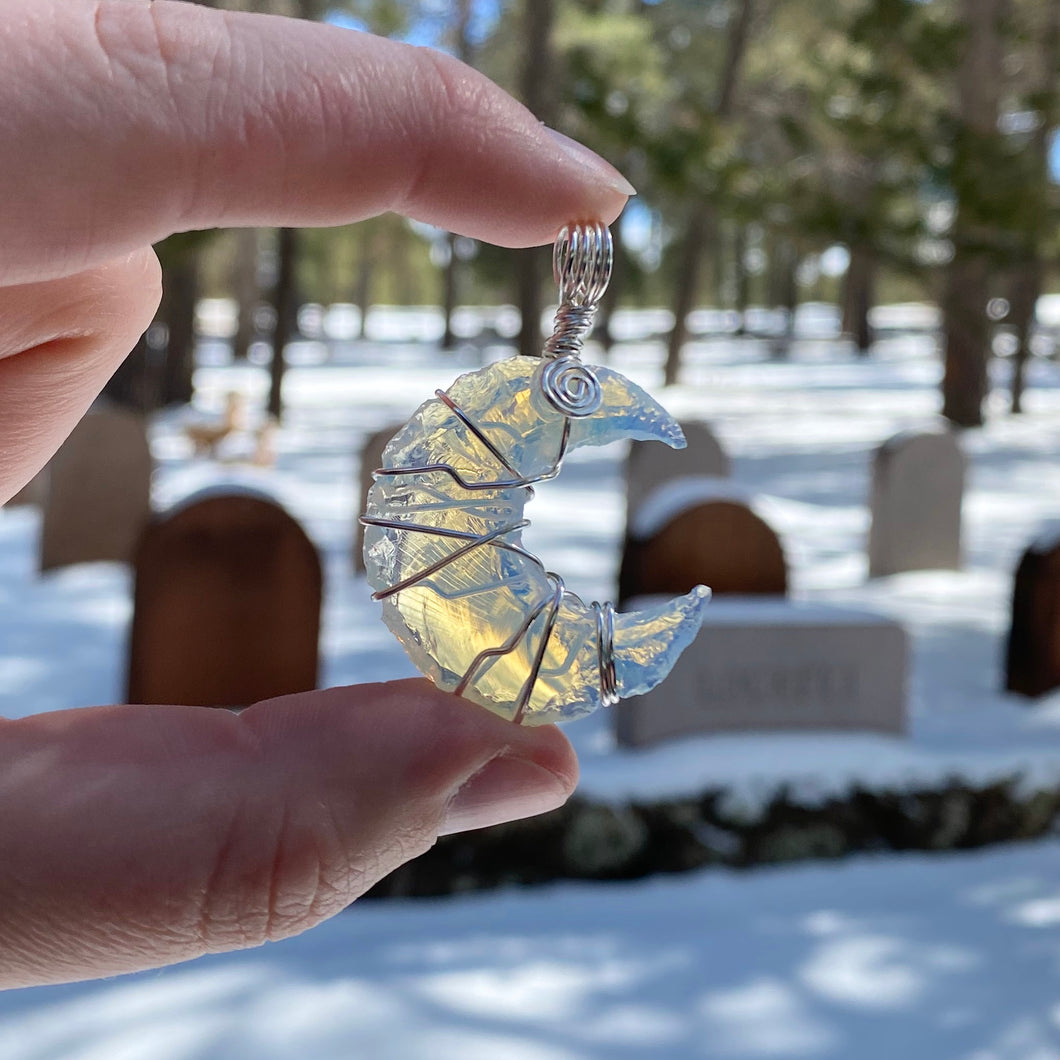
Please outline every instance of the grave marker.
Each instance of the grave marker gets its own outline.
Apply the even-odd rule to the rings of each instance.
[[[631,441],[626,465],[627,524],[646,498],[660,486],[674,479],[703,476],[725,478],[730,475],[730,460],[708,424],[694,421],[680,423],[688,445],[685,449],[675,450],[656,441]]]
[[[903,432],[891,438],[876,451],[872,468],[871,523],[868,541],[869,577],[879,577],[907,571],[929,569],[959,569],[961,565],[961,509],[966,462],[955,433],[947,429],[921,432]]]
[[[619,578],[619,601],[642,595],[683,594],[698,584],[708,585],[716,595],[785,595],[787,591],[787,566],[781,542],[770,526],[754,511],[736,489],[719,480],[693,479],[672,481],[647,498],[632,521],[624,545]]]
[[[1031,697],[1038,697],[1060,686],[1060,534],[1054,531],[1043,536],[1029,546],[1022,556],[1015,575],[1012,604],[1011,622],[1006,654],[1006,690]]]
[[[131,562],[136,542],[150,516],[150,483],[152,464],[144,417],[128,410],[108,406],[92,410],[80,421],[46,467],[48,486],[44,505],[40,552],[40,571],[78,563],[102,561]]]
[[[712,600],[697,640],[683,653],[667,680],[648,694],[620,702],[613,710],[616,738],[622,746],[638,747],[681,736],[736,731],[789,730],[859,730],[889,733],[903,733],[906,725],[907,642],[903,629],[891,619],[837,608],[800,605],[781,599]],[[652,599],[630,601],[631,610],[653,603]]]
[[[149,525],[137,549],[134,612],[129,656],[128,701],[135,703],[173,703],[208,706],[244,706],[267,698],[317,687],[322,573],[318,552],[298,523],[273,501],[251,494],[202,495]]]

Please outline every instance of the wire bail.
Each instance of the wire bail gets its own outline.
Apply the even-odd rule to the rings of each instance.
[[[569,224],[559,232],[554,245],[553,262],[554,280],[559,288],[561,302],[577,306],[595,306],[607,288],[611,275],[613,263],[613,243],[609,229],[600,222]]]
[[[613,262],[613,243],[609,229],[599,221],[569,224],[562,229],[555,240],[553,255],[553,275],[560,292],[560,303],[556,314],[553,333],[546,343],[541,357],[549,361],[541,376],[542,389],[549,402],[567,417],[582,417],[591,415],[601,407],[602,394],[597,376],[580,361],[579,354],[592,325],[598,303],[609,283]]]

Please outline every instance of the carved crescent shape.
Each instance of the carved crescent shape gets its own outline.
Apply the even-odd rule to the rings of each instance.
[[[575,718],[657,686],[698,631],[710,591],[700,585],[686,596],[641,612],[617,615],[611,603],[587,605],[521,544],[525,505],[533,495],[533,484],[556,477],[567,452],[582,445],[603,445],[618,439],[657,439],[678,449],[686,445],[678,424],[641,388],[612,370],[584,365],[577,356],[611,272],[612,244],[606,226],[594,223],[565,227],[555,244],[554,270],[562,298],[554,331],[541,358],[515,357],[465,375],[422,405],[386,448],[363,516],[365,569],[375,598],[383,602],[383,618],[421,671],[443,689],[460,694],[515,722],[537,724]]]
[[[559,412],[546,397],[541,376],[558,362],[518,356],[466,375],[422,405],[386,448],[363,518],[365,567],[375,598],[383,600],[385,622],[403,644],[416,666],[440,687],[462,695],[514,721],[535,724],[574,718],[658,685],[698,630],[710,591],[701,586],[681,598],[643,612],[617,614],[610,604],[586,604],[521,544],[525,504],[533,495],[533,483],[556,477],[565,453],[581,445],[602,445],[621,438],[658,439],[678,449],[685,444],[678,424],[643,390],[611,369],[592,368],[601,391],[601,407],[591,415],[574,418]]]

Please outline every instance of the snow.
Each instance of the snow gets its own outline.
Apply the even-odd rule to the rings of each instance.
[[[163,973],[0,995],[0,1060],[406,1057],[550,1060],[573,1057],[911,1057],[915,1060],[1060,1060],[1060,846],[1044,843],[964,855],[891,857],[737,875],[718,871],[627,885],[565,886],[421,904],[365,904],[298,939],[247,954],[205,959]],[[608,363],[650,390],[680,419],[705,418],[733,459],[733,484],[761,501],[760,511],[781,535],[789,561],[793,599],[801,606],[847,608],[898,619],[912,636],[908,739],[860,734],[759,734],[690,739],[636,752],[616,750],[606,711],[567,727],[582,759],[582,794],[602,799],[655,798],[720,787],[752,809],[784,782],[810,800],[851,784],[910,788],[961,775],[980,781],[1019,774],[1028,786],[1060,782],[1060,693],[1032,703],[999,690],[1013,571],[1023,550],[1056,518],[1060,495],[1060,364],[1035,361],[1023,417],[1006,416],[1001,388],[991,398],[988,427],[961,435],[970,462],[964,512],[965,568],[868,580],[864,551],[871,454],[889,436],[936,422],[939,361],[932,338],[896,309],[871,358],[861,360],[839,343],[802,338],[788,361],[770,360],[768,343],[719,337],[691,343],[681,386],[661,389],[661,344],[623,343]],[[163,509],[204,488],[235,484],[273,494],[299,518],[323,553],[327,581],[322,642],[326,684],[404,677],[413,672],[350,564],[360,443],[375,429],[405,420],[418,403],[484,356],[471,347],[444,355],[393,338],[384,343],[317,343],[289,374],[275,469],[194,458],[174,415],[154,427],[154,504]],[[131,574],[118,564],[96,564],[36,575],[37,512],[6,508],[0,517],[0,715],[9,717],[120,698],[130,607]],[[621,445],[573,453],[560,478],[539,488],[525,540],[587,600],[612,597],[622,532]],[[259,419],[268,377],[260,365],[231,366],[217,342],[205,347],[196,379],[200,411],[218,413],[229,391],[239,390]],[[386,335],[428,332],[431,319],[408,314],[379,324]],[[648,334],[655,321],[625,320],[629,334]]]
[[[1029,785],[1060,781],[1060,694],[1032,703],[999,691],[1012,576],[1020,554],[1056,518],[1060,479],[1060,365],[1034,362],[1025,416],[1006,417],[1000,390],[993,396],[988,427],[961,436],[970,460],[964,510],[965,570],[916,572],[868,582],[864,550],[872,453],[887,437],[937,423],[939,363],[929,335],[912,333],[879,343],[871,359],[858,359],[837,342],[799,341],[789,361],[771,360],[765,342],[722,339],[691,343],[682,385],[661,390],[661,345],[629,342],[616,348],[611,364],[657,394],[677,417],[706,419],[733,459],[733,479],[723,490],[754,498],[755,508],[780,534],[788,557],[793,599],[801,606],[820,605],[895,618],[912,634],[909,739],[866,734],[732,735],[687,740],[637,752],[616,749],[606,711],[567,727],[582,758],[584,794],[609,800],[668,797],[724,784],[752,804],[782,784],[809,792],[840,791],[856,779],[876,786],[909,787],[956,775],[983,781],[1020,773]],[[286,387],[288,418],[276,437],[276,468],[194,459],[180,428],[188,413],[167,415],[154,428],[154,504],[162,510],[207,487],[235,485],[272,494],[301,520],[324,555],[327,583],[322,639],[325,683],[338,684],[410,675],[414,672],[351,567],[359,446],[371,431],[404,421],[420,401],[479,363],[481,353],[470,348],[446,355],[409,343],[334,343],[327,361],[291,368]],[[0,714],[10,716],[120,698],[130,590],[130,573],[118,565],[90,565],[35,576],[38,517],[32,509],[0,510]],[[587,600],[611,597],[623,529],[622,446],[573,452],[558,480],[538,487],[525,540]],[[212,353],[197,374],[198,412],[219,414],[232,390],[246,395],[251,430],[259,424],[268,382],[264,367],[226,364]],[[392,330],[425,328],[434,315],[405,311],[389,323]]]
[[[692,1060],[696,1058],[837,1058],[843,1060],[1057,1060],[1060,1056],[1060,843],[1050,842],[973,853],[903,856],[740,873],[718,870],[632,884],[568,885],[434,901],[363,903],[303,936],[243,953],[209,957],[165,970],[94,983],[0,993],[0,1055],[7,1060],[436,1060]]]
[[[888,437],[937,423],[939,362],[929,335],[911,332],[879,343],[870,359],[857,358],[839,343],[801,340],[787,362],[770,359],[766,342],[721,339],[692,343],[681,385],[661,390],[661,344],[629,343],[618,346],[610,364],[657,394],[678,418],[707,420],[733,460],[730,490],[754,498],[755,508],[780,534],[788,557],[793,599],[801,605],[820,605],[895,618],[912,634],[909,739],[870,734],[734,735],[694,739],[633,752],[616,749],[606,711],[567,727],[583,761],[582,792],[600,799],[661,798],[724,785],[753,805],[783,783],[805,793],[841,791],[853,781],[904,789],[956,775],[983,782],[1019,773],[1029,786],[1060,781],[1060,693],[1032,704],[999,691],[1012,578],[1020,553],[1056,518],[1060,479],[1060,365],[1033,362],[1025,416],[1005,417],[1002,392],[994,393],[988,427],[961,436],[970,460],[964,510],[965,570],[915,572],[868,582],[865,547],[871,454]],[[325,683],[338,684],[413,675],[412,665],[380,621],[363,579],[353,576],[349,556],[356,513],[357,451],[369,432],[404,421],[422,400],[480,362],[481,353],[469,347],[447,355],[411,343],[333,343],[328,360],[291,368],[285,390],[289,413],[276,439],[276,468],[194,459],[180,428],[188,413],[168,415],[154,427],[154,504],[164,509],[209,486],[236,485],[272,494],[301,520],[324,555],[327,583],[322,639]],[[91,565],[35,576],[37,515],[30,509],[0,510],[0,714],[10,716],[120,698],[129,601],[130,573],[117,565]],[[541,486],[528,510],[527,542],[587,600],[612,596],[623,529],[622,445],[573,452],[558,480]],[[212,353],[197,373],[199,412],[219,414],[232,390],[246,395],[251,430],[260,422],[268,382],[264,367],[226,364]],[[387,325],[394,332],[431,326],[435,314],[406,310]]]
[[[728,478],[704,475],[691,475],[663,483],[647,494],[630,519],[629,532],[633,540],[642,541],[653,536],[675,518],[699,504],[715,501],[732,501],[754,507],[755,499],[749,495],[747,490]]]

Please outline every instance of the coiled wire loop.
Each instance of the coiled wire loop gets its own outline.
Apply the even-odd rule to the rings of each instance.
[[[566,225],[554,243],[553,272],[560,294],[560,303],[556,314],[553,333],[547,341],[542,356],[551,361],[542,372],[541,385],[547,400],[559,411],[569,417],[590,416],[601,407],[602,397],[599,381],[591,369],[581,363],[579,354],[592,325],[598,303],[610,280],[613,262],[613,246],[611,234],[606,226],[599,221]]]
[[[598,221],[567,225],[561,230],[554,244],[553,261],[553,274],[560,293],[560,302],[574,306],[595,307],[608,286],[613,266],[613,244],[609,229]]]

